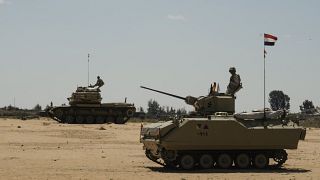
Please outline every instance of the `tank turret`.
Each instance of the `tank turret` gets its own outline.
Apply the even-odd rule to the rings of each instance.
[[[77,87],[77,89],[76,91],[72,93],[71,97],[67,98],[71,106],[79,104],[101,104],[101,102],[102,98],[100,94],[100,90],[96,88],[81,87]]]
[[[149,90],[163,94],[180,99],[184,100],[186,104],[191,105],[195,108],[195,112],[191,114],[193,114],[199,116],[205,116],[216,113],[217,112],[225,112],[229,114],[234,114],[235,110],[235,96],[231,95],[227,95],[223,93],[211,93],[207,96],[202,96],[198,97],[188,96],[184,97],[165,92],[149,88],[144,86],[140,86],[141,88]]]

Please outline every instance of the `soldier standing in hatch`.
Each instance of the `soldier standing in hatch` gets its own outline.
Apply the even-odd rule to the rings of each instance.
[[[229,71],[231,74],[229,85],[228,84],[226,94],[233,95],[242,88],[241,79],[239,75],[237,74],[236,73],[236,69],[235,67],[231,67],[230,66]]]
[[[97,86],[98,88],[96,89],[100,89],[100,86],[101,88],[104,84],[103,80],[99,77],[101,76],[97,76],[97,80],[96,84],[95,84],[92,86],[93,88]]]

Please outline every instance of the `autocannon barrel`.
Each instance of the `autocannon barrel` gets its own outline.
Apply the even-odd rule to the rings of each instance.
[[[140,86],[141,88],[149,90],[163,94],[173,97],[184,100],[185,100],[186,102],[187,98],[179,96],[165,92],[157,90],[142,86]]]

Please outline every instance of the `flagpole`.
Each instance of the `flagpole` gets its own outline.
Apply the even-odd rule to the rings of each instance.
[[[265,59],[266,59],[266,55],[265,46],[274,46],[274,45],[278,38],[276,36],[269,34],[264,34],[264,120],[266,120],[266,77],[265,72],[266,66],[265,68],[266,64]]]
[[[264,120],[266,120],[266,111],[265,110],[266,106],[265,108],[266,104],[265,100],[266,98],[266,85],[265,78],[266,80],[265,73],[265,52],[266,54],[265,47],[265,42],[264,44]]]
[[[90,54],[88,52],[88,65],[87,69],[88,67],[87,72],[88,72],[87,77],[87,83],[89,88],[89,60]]]

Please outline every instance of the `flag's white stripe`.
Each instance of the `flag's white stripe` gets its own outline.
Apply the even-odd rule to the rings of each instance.
[[[271,38],[264,38],[264,41],[267,42],[275,42],[277,41]]]

